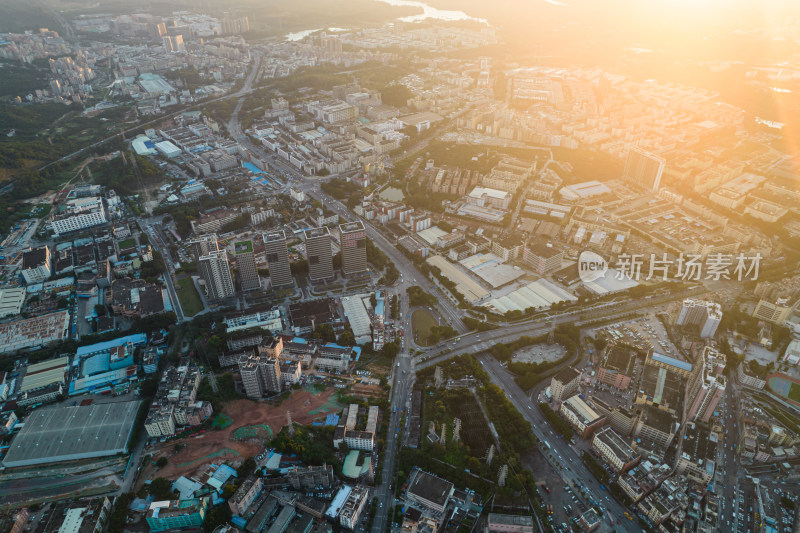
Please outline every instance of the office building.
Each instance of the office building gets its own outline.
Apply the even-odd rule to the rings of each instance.
[[[577,393],[581,375],[579,371],[571,367],[566,367],[555,375],[551,380],[550,391],[552,399],[557,403]]]
[[[625,180],[640,189],[647,191],[657,192],[659,188],[660,182],[665,166],[665,159],[648,152],[637,146],[632,146],[629,150],[626,161],[623,176]]]
[[[239,275],[240,284],[243,291],[259,290],[261,286],[255,259],[252,240],[234,242],[234,252]]]
[[[215,301],[221,301],[235,296],[235,292],[227,257],[227,253],[223,250],[210,252],[206,255],[199,257],[197,264],[199,272],[205,281],[207,295],[210,300]]]
[[[343,224],[339,226],[341,236],[342,272],[347,276],[368,271],[366,248],[366,231],[361,221],[356,221]]]
[[[682,326],[697,326],[701,337],[704,338],[710,338],[714,336],[718,327],[722,317],[722,313],[720,305],[714,302],[689,299],[683,301],[681,310],[676,320],[676,324]]]
[[[305,230],[306,252],[308,260],[309,278],[312,282],[327,280],[334,277],[331,236],[327,227],[323,227]]]
[[[290,287],[294,286],[294,281],[291,270],[289,261],[286,234],[282,229],[274,232],[263,233],[263,238],[265,245],[265,250],[269,271],[270,283],[273,288]]]
[[[427,472],[418,469],[414,469],[411,473],[408,481],[406,493],[406,506],[416,508],[428,514],[437,520],[441,519],[445,509],[454,493],[455,488],[452,483]]]
[[[726,364],[726,356],[706,345],[690,380],[687,391],[687,420],[708,422],[715,410],[724,393],[726,384],[725,378],[722,373]]]
[[[52,274],[51,255],[49,246],[43,246],[23,252],[22,260],[21,275],[26,285],[29,285],[42,282],[50,278]]]

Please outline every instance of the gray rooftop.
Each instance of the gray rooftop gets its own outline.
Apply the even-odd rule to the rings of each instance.
[[[32,412],[25,421],[24,427],[14,439],[3,462],[6,467],[16,467],[106,456],[127,452],[127,442],[138,413],[139,401],[109,403],[86,406],[62,406],[38,409]]]

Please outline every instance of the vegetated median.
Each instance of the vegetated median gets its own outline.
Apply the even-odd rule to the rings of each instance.
[[[574,436],[574,430],[567,422],[557,415],[557,413],[546,403],[539,403],[540,410],[547,421],[548,421],[555,431],[568,441]]]

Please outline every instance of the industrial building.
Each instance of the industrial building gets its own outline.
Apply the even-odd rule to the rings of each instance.
[[[19,387],[18,392],[22,394],[32,391],[45,388],[58,383],[64,383],[69,363],[69,356],[65,356],[48,360],[33,364],[26,367],[26,372]]]
[[[10,448],[3,461],[3,465],[8,468],[28,466],[117,455],[127,452],[128,441],[140,406],[140,401],[129,401],[79,406],[59,406],[37,409],[28,416],[22,429],[12,440]]]
[[[563,251],[551,245],[544,243],[531,243],[523,250],[523,260],[538,274],[543,275],[561,268],[563,257]]]
[[[25,300],[26,290],[24,287],[8,287],[0,289],[0,318],[17,315],[20,313]]]
[[[9,353],[28,348],[38,348],[53,342],[66,340],[69,335],[68,327],[70,319],[70,314],[66,309],[40,316],[26,319],[22,319],[0,324],[0,353]]]
[[[575,395],[562,402],[559,409],[559,413],[584,439],[588,439],[591,435],[605,423],[605,417],[597,413],[593,408],[577,395]]]
[[[62,206],[61,210],[58,214],[54,214],[51,219],[45,226],[52,230],[55,236],[71,233],[106,223],[108,222],[108,215],[106,206],[103,199],[99,197],[71,199]]]
[[[201,527],[205,518],[207,507],[207,501],[203,498],[198,499],[177,500],[154,502],[151,504],[146,515],[146,521],[150,528],[151,532],[158,532],[178,529],[195,528]]]
[[[354,335],[356,343],[362,345],[372,340],[372,321],[365,305],[365,296],[361,295],[345,296],[341,298],[341,303],[346,318]]]
[[[624,346],[616,344],[613,344],[607,347],[599,366],[596,377],[597,381],[622,390],[627,390],[630,385],[636,361],[637,355],[636,351]]]
[[[606,427],[596,432],[592,440],[592,447],[615,472],[620,473],[626,472],[635,466],[640,461],[640,457],[611,427]]]
[[[40,283],[50,278],[53,272],[52,270],[50,249],[47,245],[33,249],[30,249],[22,253],[21,275],[26,285]]]

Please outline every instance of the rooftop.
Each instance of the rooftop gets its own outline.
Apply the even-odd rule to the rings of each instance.
[[[22,264],[22,270],[38,267],[46,263],[48,255],[48,248],[44,246],[37,248],[31,249],[23,253]]]
[[[584,424],[589,425],[602,417],[596,412],[583,400],[578,395],[574,395],[563,402],[561,409],[567,409],[573,412],[579,420],[581,420]]]
[[[343,233],[347,233],[359,231],[364,231],[364,224],[360,221],[355,221],[353,222],[349,222],[344,224],[340,224],[340,231]]]
[[[81,406],[60,406],[38,409],[32,412],[21,431],[14,439],[3,463],[7,467],[17,467],[112,455],[126,452],[127,442],[140,405],[140,401],[129,401]]]
[[[581,374],[579,371],[572,367],[565,367],[554,376],[553,379],[562,383],[568,383],[572,381],[576,378]]]
[[[234,248],[235,254],[253,253],[253,243],[249,239],[245,241],[234,242]]]
[[[452,483],[423,471],[418,470],[407,492],[427,501],[433,502],[435,505],[444,506],[452,493],[454,487]]]

